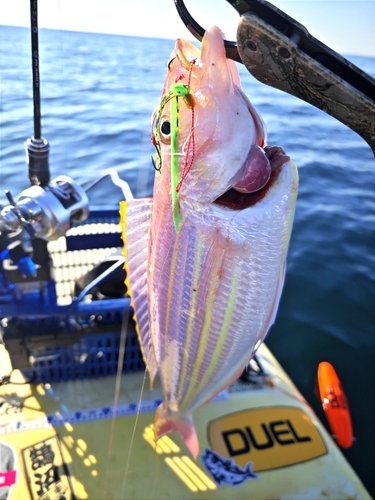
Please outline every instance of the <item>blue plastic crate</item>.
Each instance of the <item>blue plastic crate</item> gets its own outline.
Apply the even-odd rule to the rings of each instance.
[[[131,317],[130,297],[120,298],[106,297],[99,299],[95,296],[86,300],[78,300],[75,306],[72,301],[75,284],[83,276],[96,266],[117,253],[122,244],[118,208],[91,210],[89,219],[68,231],[66,236],[48,243],[48,251],[53,263],[54,278],[56,287],[57,303],[54,305],[34,303],[30,306],[29,301],[17,307],[16,313],[7,313],[7,321],[1,326],[5,343],[12,347],[22,371],[26,376],[38,382],[54,382],[114,375],[117,374],[124,309]],[[143,370],[145,367],[133,322],[130,316],[127,333],[122,372],[126,373]]]
[[[84,334],[80,336],[79,341],[69,345],[59,345],[57,338],[55,347],[35,347],[28,350],[29,358],[33,364],[31,369],[23,371],[25,375],[39,382],[54,382],[115,375],[117,372],[121,332],[115,332]],[[145,367],[137,337],[135,331],[127,331],[122,372],[126,373],[144,370]]]

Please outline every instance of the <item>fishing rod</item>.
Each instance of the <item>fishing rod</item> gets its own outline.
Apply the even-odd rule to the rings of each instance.
[[[30,0],[31,41],[32,68],[33,80],[33,99],[34,121],[34,135],[25,142],[28,167],[28,173],[29,179],[32,185],[39,185],[43,187],[48,185],[50,181],[49,160],[49,153],[50,147],[48,141],[42,137],[41,126],[41,109],[40,86],[40,78],[39,69],[40,65],[39,58],[38,23],[38,4],[37,0]]]
[[[42,279],[38,273],[38,265],[33,261],[39,259],[41,253],[40,246],[40,240],[49,241],[54,240],[64,235],[74,222],[83,222],[89,215],[87,194],[83,188],[67,176],[59,176],[51,181],[49,166],[49,142],[42,136],[41,117],[40,72],[38,28],[38,0],[30,0],[30,14],[33,98],[34,130],[34,136],[28,139],[25,144],[26,150],[26,159],[28,166],[28,175],[31,185],[14,198],[9,190],[4,192],[10,204],[1,208],[0,217],[0,271],[2,261],[11,261],[18,271],[12,278],[21,281],[25,278],[38,278]]]

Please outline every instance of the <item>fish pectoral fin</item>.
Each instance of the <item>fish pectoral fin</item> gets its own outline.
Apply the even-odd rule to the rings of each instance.
[[[128,292],[131,298],[131,303],[135,313],[136,327],[143,357],[149,373],[152,387],[157,371],[157,366],[151,334],[148,305],[147,265],[148,259],[148,245],[153,202],[151,198],[141,198],[120,203],[120,210],[122,233],[122,237],[124,244],[123,252],[125,257],[126,283]]]
[[[173,421],[166,413],[164,407],[164,403],[161,403],[157,409],[154,421],[154,425],[155,441],[157,441],[165,435],[171,433],[169,432],[177,431],[185,442],[185,444],[191,453],[194,459],[196,459],[199,453],[199,443],[194,424],[191,416],[187,419]]]

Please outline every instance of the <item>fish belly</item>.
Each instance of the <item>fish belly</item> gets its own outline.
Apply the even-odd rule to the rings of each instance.
[[[184,212],[178,233],[174,229],[170,209],[161,205],[154,209],[155,223],[152,228],[149,285],[151,326],[156,358],[164,395],[164,412],[173,420],[182,419],[228,385],[245,366],[272,324],[281,292],[287,246],[290,232],[288,228],[288,210],[273,210],[265,211],[244,210],[239,213],[214,205]]]

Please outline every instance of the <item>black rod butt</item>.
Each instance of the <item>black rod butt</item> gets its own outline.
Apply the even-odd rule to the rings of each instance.
[[[32,185],[39,185],[43,187],[49,184],[50,180],[49,163],[49,154],[50,146],[47,140],[43,138],[37,139],[33,137],[27,140],[25,144],[26,148],[26,161],[28,165],[28,173],[29,179]]]

